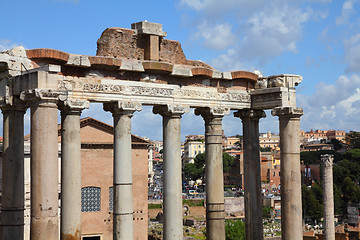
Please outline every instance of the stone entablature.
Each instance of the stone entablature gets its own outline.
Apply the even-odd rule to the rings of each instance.
[[[294,86],[302,81],[301,76],[285,74],[268,77],[260,77],[255,73],[244,71],[221,72],[202,62],[187,60],[178,42],[171,40],[162,39],[167,34],[162,31],[161,24],[142,22],[133,24],[134,29],[110,28],[104,31],[98,42],[97,56],[76,55],[52,49],[35,49],[25,50],[21,47],[0,53],[0,86],[1,90],[0,95],[4,101],[12,96],[20,96],[23,92],[36,89],[45,96],[58,95],[61,101],[68,99],[79,99],[92,102],[104,102],[120,100],[129,101],[134,100],[145,105],[162,105],[167,104],[184,105],[195,108],[211,106],[218,107],[224,107],[230,110],[252,109],[271,109],[277,107],[296,107]],[[142,43],[152,36],[159,37],[159,48]],[[145,60],[144,53],[149,50],[149,60]]]

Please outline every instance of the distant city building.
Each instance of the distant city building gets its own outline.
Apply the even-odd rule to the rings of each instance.
[[[269,130],[267,133],[260,133],[259,136],[259,143],[261,148],[265,148],[269,147],[273,150],[280,150],[280,138],[278,134],[271,133]]]
[[[300,141],[303,143],[310,143],[314,142],[315,143],[319,143],[323,141],[327,141],[332,139],[336,139],[340,141],[345,142],[345,138],[346,134],[345,131],[335,130],[323,130],[325,131],[319,130],[312,130],[311,128],[311,130],[307,132],[303,131],[300,131]]]
[[[236,136],[230,136],[225,138],[225,149],[240,149],[242,145],[242,140],[241,140]],[[240,146],[239,144],[240,142]]]
[[[203,135],[188,135],[190,136],[186,136],[186,140],[184,144],[184,151],[182,159],[183,165],[190,163],[194,163],[194,160],[197,155],[205,152],[205,139]]]

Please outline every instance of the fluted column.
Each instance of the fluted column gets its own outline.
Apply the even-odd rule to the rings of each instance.
[[[163,200],[164,220],[163,230],[164,240],[179,240],[183,239],[183,224],[182,191],[182,185],[181,172],[182,168],[181,159],[181,136],[180,123],[181,115],[189,110],[188,108],[181,106],[166,105],[168,106],[155,106],[153,110],[154,114],[159,114],[163,116],[163,146],[164,150],[163,173],[163,188],[164,196]]]
[[[279,117],[280,125],[280,150],[281,172],[281,209],[282,239],[300,240],[303,238],[302,215],[301,181],[300,152],[300,117],[302,116],[303,112],[302,108],[288,107],[283,108],[276,108],[272,110],[272,115]]]
[[[222,117],[230,112],[229,109],[223,108],[199,108],[195,110],[195,115],[201,115],[205,122],[205,170],[206,192],[206,237],[210,240],[225,240],[225,221],[224,198],[224,188],[222,146]]]
[[[333,183],[333,162],[334,156],[329,154],[324,154],[326,155],[321,155],[321,160],[323,167],[323,197],[324,219],[324,234],[325,240],[333,240],[335,239],[335,235],[334,212],[334,206]]]
[[[49,90],[35,89],[22,93],[22,99],[29,100],[31,109],[31,199],[30,240],[59,240],[58,191],[58,125],[57,102],[61,93]]]
[[[0,222],[0,239],[9,240],[20,240],[24,239],[24,116],[26,109],[25,102],[16,101],[15,104],[3,104],[1,108],[3,115],[3,147],[2,170],[2,192]]]
[[[81,149],[80,126],[80,116],[83,109],[89,107],[89,102],[70,100],[68,100],[59,104],[61,111],[61,215],[60,236],[61,240],[81,240]]]
[[[264,111],[247,109],[248,110],[241,110],[233,114],[236,117],[240,117],[243,124],[243,141],[244,163],[244,185],[245,207],[245,219],[246,239],[251,240],[259,240],[263,239],[263,224],[262,219],[263,215],[262,206],[261,172],[259,137],[259,119],[266,116]]]
[[[113,212],[113,240],[126,240],[134,238],[133,227],[133,195],[132,164],[132,156],[131,133],[131,118],[134,112],[141,110],[141,105],[131,102],[122,102],[112,102],[104,104],[104,110],[112,112],[114,120],[114,146],[113,177],[113,201],[114,205]]]

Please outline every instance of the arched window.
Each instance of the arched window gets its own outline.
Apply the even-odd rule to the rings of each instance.
[[[96,187],[90,186],[92,187],[83,187],[81,191],[81,208],[82,212],[93,212],[100,211],[101,201],[101,189],[100,187]]]

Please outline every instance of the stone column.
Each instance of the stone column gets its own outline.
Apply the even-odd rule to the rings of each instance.
[[[245,219],[246,239],[253,240],[258,240],[263,239],[263,224],[262,219],[263,215],[262,206],[261,172],[260,150],[259,141],[259,119],[266,116],[264,111],[247,109],[248,110],[241,110],[233,114],[236,117],[240,117],[243,124],[243,141],[244,163],[244,185],[245,207]]]
[[[164,195],[163,202],[164,219],[163,230],[164,240],[179,240],[183,239],[183,219],[182,196],[182,180],[181,175],[182,171],[181,156],[181,151],[180,120],[182,114],[188,111],[187,108],[180,106],[154,106],[153,113],[163,115],[163,146],[164,150],[163,173],[163,191]]]
[[[2,199],[0,219],[0,239],[9,240],[19,240],[24,239],[24,116],[26,109],[25,103],[20,102],[16,102],[16,104],[5,104],[1,106],[3,117],[3,147],[2,170]]]
[[[59,224],[58,207],[59,203],[58,194],[58,139],[58,118],[57,101],[62,93],[44,89],[30,90],[21,94],[21,98],[30,101],[31,113],[31,203],[30,240],[59,240]]]
[[[335,239],[335,235],[334,212],[334,207],[333,184],[333,162],[334,156],[329,154],[325,154],[327,155],[321,155],[321,161],[323,165],[323,190],[324,188],[323,195],[324,218],[324,234],[325,240],[333,240]]]
[[[113,240],[125,240],[134,238],[133,227],[133,190],[132,186],[133,182],[132,177],[132,156],[131,133],[131,119],[133,112],[141,110],[141,105],[130,102],[112,102],[104,104],[104,110],[112,112],[114,120],[114,145],[113,186],[113,201],[114,205],[113,210]]]
[[[205,144],[206,148],[205,155],[205,171],[206,193],[206,237],[210,240],[225,240],[225,222],[224,199],[224,190],[222,146],[222,118],[225,114],[229,114],[230,110],[225,108],[199,108],[195,110],[195,115],[201,115],[205,122]]]
[[[282,239],[300,240],[303,239],[302,214],[301,182],[300,151],[300,118],[303,113],[302,108],[288,107],[276,108],[272,110],[272,115],[279,117],[280,125],[280,145],[281,175],[281,209]]]
[[[83,109],[89,107],[89,102],[69,100],[60,103],[61,115],[61,215],[60,238],[62,240],[81,240],[81,149],[80,126],[80,116]]]

